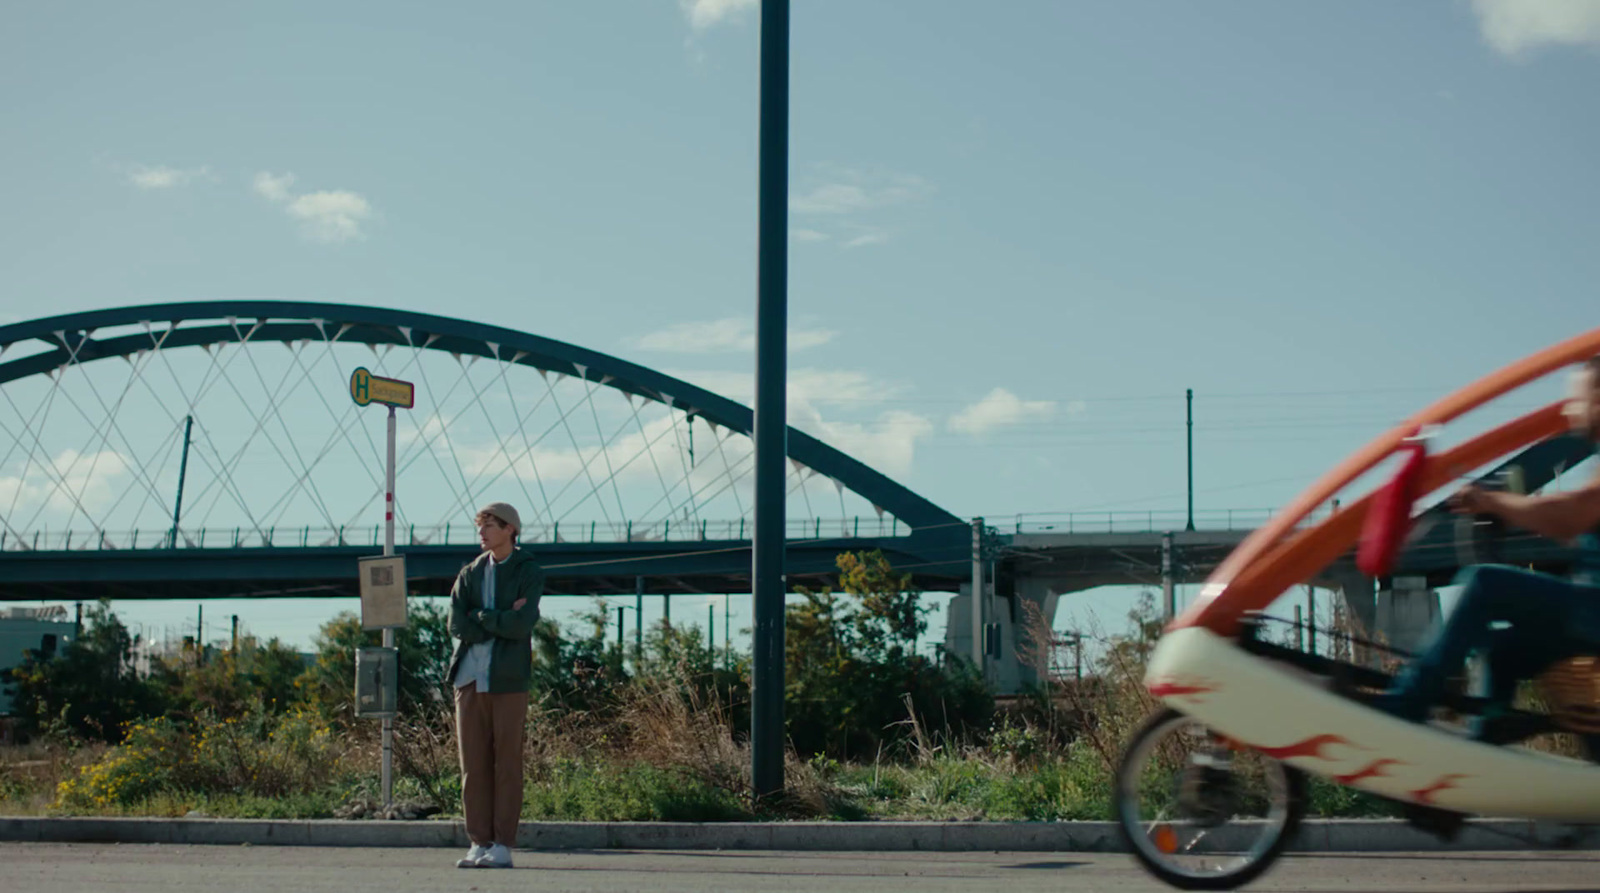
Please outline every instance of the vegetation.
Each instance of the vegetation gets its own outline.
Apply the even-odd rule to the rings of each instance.
[[[962,656],[935,661],[915,652],[927,615],[910,582],[878,553],[845,553],[835,589],[805,590],[787,612],[786,714],[789,742],[786,797],[776,802],[754,801],[749,781],[749,657],[709,646],[698,628],[657,626],[637,645],[607,639],[611,608],[601,600],[566,631],[545,620],[536,631],[532,701],[526,737],[527,819],[710,821],[759,818],[1068,820],[1109,818],[1110,771],[1128,734],[1153,707],[1139,679],[1160,627],[1149,599],[1133,613],[1130,631],[1110,638],[1079,679],[1052,680],[1001,710]],[[276,640],[174,655],[138,674],[132,669],[133,638],[106,604],[86,611],[84,634],[54,659],[32,658],[10,674],[24,743],[0,748],[0,814],[202,815],[325,818],[378,795],[378,724],[353,718],[354,651],[379,640],[348,613],[323,626],[309,662]],[[446,673],[452,644],[439,608],[419,603],[397,638],[402,674],[396,740],[396,796],[450,816],[459,812],[459,775]],[[1384,811],[1376,802],[1332,785],[1313,789],[1315,807],[1329,815],[1372,815]],[[1047,623],[1028,617],[1028,654],[1048,680],[1060,656]]]

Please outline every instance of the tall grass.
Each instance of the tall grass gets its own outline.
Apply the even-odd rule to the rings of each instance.
[[[1024,654],[1044,682],[1001,712],[987,729],[956,731],[913,708],[908,696],[898,732],[869,760],[842,761],[787,752],[785,795],[760,801],[753,796],[747,735],[732,717],[748,711],[683,661],[612,685],[603,696],[576,703],[551,695],[533,702],[527,716],[523,756],[527,782],[524,814],[527,819],[705,821],[813,818],[1027,820],[1105,819],[1110,816],[1111,778],[1130,733],[1157,707],[1143,687],[1144,662],[1159,633],[1159,622],[1136,614],[1132,634],[1109,638],[1103,655],[1082,679],[1064,677],[1059,667],[1070,666],[1043,617],[1024,602]],[[192,722],[158,719],[131,724],[119,746],[86,743],[58,729],[31,744],[0,748],[0,814],[187,815],[301,818],[330,817],[351,801],[377,798],[380,754],[377,722],[327,722],[308,708],[277,714],[264,709],[233,717],[201,715]],[[429,805],[447,819],[458,814],[460,793],[456,737],[450,705],[429,699],[396,724],[396,798]],[[1360,792],[1313,780],[1313,814],[1359,816],[1393,814],[1394,807]]]

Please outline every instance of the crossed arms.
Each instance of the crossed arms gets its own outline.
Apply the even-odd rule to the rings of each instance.
[[[537,617],[537,607],[525,596],[517,598],[508,609],[469,609],[462,597],[463,580],[467,574],[465,570],[452,585],[448,630],[451,635],[470,645],[487,641],[495,637],[510,639],[525,639],[531,636]]]

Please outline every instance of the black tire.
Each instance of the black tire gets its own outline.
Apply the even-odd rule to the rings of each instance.
[[[1268,761],[1269,769],[1280,774],[1274,801],[1280,800],[1279,826],[1264,846],[1259,841],[1247,856],[1248,861],[1230,870],[1201,875],[1185,873],[1162,861],[1160,854],[1151,851],[1150,836],[1141,825],[1141,817],[1134,814],[1127,793],[1137,787],[1143,752],[1163,736],[1187,722],[1198,723],[1176,710],[1163,709],[1147,719],[1129,740],[1115,778],[1113,805],[1119,832],[1125,844],[1145,870],[1169,885],[1186,890],[1231,890],[1254,880],[1272,866],[1299,830],[1308,808],[1307,781],[1303,773],[1277,761]]]

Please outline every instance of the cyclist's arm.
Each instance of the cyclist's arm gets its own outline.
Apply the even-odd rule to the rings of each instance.
[[[1513,525],[1556,540],[1569,540],[1583,533],[1600,527],[1600,469],[1596,476],[1576,490],[1537,496],[1528,496],[1499,492],[1486,493],[1490,511]]]

